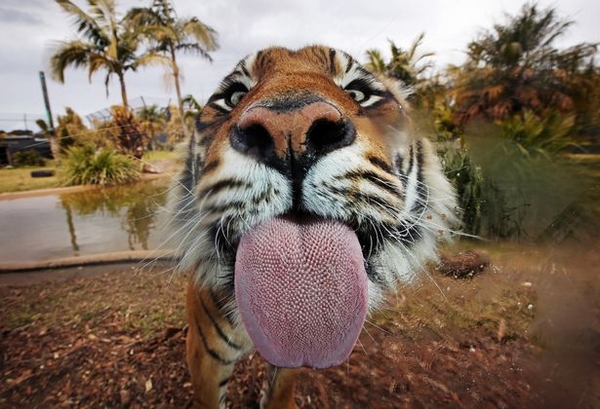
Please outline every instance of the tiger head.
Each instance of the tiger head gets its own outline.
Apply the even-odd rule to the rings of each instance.
[[[339,363],[348,356],[362,327],[366,314],[380,302],[385,291],[411,281],[422,269],[425,261],[435,257],[437,242],[447,236],[455,208],[454,192],[444,175],[429,141],[415,137],[407,116],[402,85],[394,81],[377,77],[344,52],[321,46],[313,46],[294,51],[282,48],[269,48],[243,59],[223,81],[202,110],[189,146],[185,165],[171,199],[170,207],[182,270],[193,271],[198,285],[222,293],[223,314],[243,332],[267,360],[276,365],[324,367]]]

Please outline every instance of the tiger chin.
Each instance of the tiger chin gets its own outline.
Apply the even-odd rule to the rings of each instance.
[[[195,133],[189,142],[186,160],[169,200],[172,232],[180,259],[179,269],[192,273],[187,292],[187,360],[192,382],[194,407],[213,408],[224,405],[226,388],[235,362],[255,348],[271,367],[261,402],[262,407],[295,407],[293,392],[296,367],[326,368],[348,360],[367,315],[382,301],[386,292],[412,280],[422,271],[425,261],[435,258],[437,244],[449,235],[455,212],[455,195],[428,140],[416,138],[407,116],[402,83],[372,74],[346,53],[325,46],[311,46],[296,51],[272,47],[249,56],[237,64],[208,101],[197,120]]]

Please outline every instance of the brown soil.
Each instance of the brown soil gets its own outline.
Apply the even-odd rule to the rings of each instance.
[[[303,408],[509,408],[598,407],[600,399],[597,371],[599,350],[587,355],[584,366],[572,365],[568,368],[587,374],[584,381],[572,386],[561,377],[565,372],[546,346],[540,345],[532,331],[539,319],[535,312],[539,302],[535,278],[539,271],[519,268],[508,273],[492,267],[467,282],[435,274],[434,279],[400,291],[381,312],[370,318],[354,351],[345,365],[321,371],[302,370],[296,389],[296,403]],[[7,408],[87,407],[180,408],[190,405],[191,389],[184,354],[186,328],[183,319],[183,293],[186,277],[172,275],[170,265],[160,264],[142,267],[121,264],[48,271],[27,275],[26,282],[3,285],[0,278],[0,406]],[[235,379],[228,389],[228,408],[257,408],[265,372],[263,361],[256,353],[237,364]],[[599,333],[597,325],[591,329],[597,343]]]

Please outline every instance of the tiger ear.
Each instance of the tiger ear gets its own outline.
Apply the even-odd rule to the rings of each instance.
[[[379,76],[380,81],[384,84],[386,88],[390,91],[403,109],[407,112],[408,108],[407,98],[412,95],[414,91],[412,87],[407,86],[403,81],[393,78],[385,76]]]

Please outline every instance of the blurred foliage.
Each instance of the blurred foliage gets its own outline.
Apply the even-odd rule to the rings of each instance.
[[[561,112],[573,112],[576,108],[574,99],[584,97],[581,86],[576,86],[584,78],[598,73],[593,61],[598,45],[582,43],[565,50],[559,50],[553,46],[554,41],[564,35],[573,22],[561,19],[554,8],[541,9],[534,3],[526,3],[516,16],[507,15],[505,24],[495,24],[492,30],[483,31],[476,40],[470,42],[467,48],[467,61],[462,67],[453,71],[453,83],[452,92],[455,99],[457,120],[463,124],[475,118],[490,120],[501,120],[526,111],[542,117],[550,109]]]
[[[600,144],[600,71],[595,62],[597,44],[580,44],[564,49],[554,48],[555,41],[566,33],[573,22],[561,19],[553,8],[541,9],[534,3],[526,3],[515,16],[507,15],[505,23],[484,31],[468,45],[466,64],[429,76],[428,66],[421,61],[417,49],[422,44],[422,35],[406,51],[392,44],[392,60],[386,61],[378,50],[368,50],[366,65],[378,72],[405,79],[415,94],[410,98],[419,130],[438,142],[439,150],[447,175],[455,186],[462,211],[463,231],[468,234],[492,239],[541,240],[551,237],[556,239],[576,236],[575,232],[591,222],[593,205],[600,197],[590,198],[591,177],[583,175],[580,168],[564,155],[582,149],[581,143]],[[403,76],[391,74],[394,67],[398,68],[398,49],[405,55],[399,59],[413,65],[412,69],[402,69]]]
[[[167,124],[166,129],[167,138],[165,148],[169,150],[173,150],[178,144],[184,140],[186,136],[185,132],[184,123],[177,108],[171,105],[169,108],[170,118]]]
[[[36,150],[30,149],[32,150],[27,150],[15,152],[12,156],[12,165],[15,167],[40,166],[45,166],[46,161]]]
[[[170,112],[168,108],[160,108],[156,105],[152,105],[148,106],[144,106],[137,111],[137,116],[139,119],[143,130],[146,134],[148,138],[148,150],[160,149],[164,149],[161,136],[163,136],[165,128],[170,116]]]
[[[514,142],[521,152],[526,155],[554,155],[564,151],[568,147],[576,145],[569,136],[573,128],[575,121],[575,116],[561,114],[557,111],[553,111],[542,117],[537,116],[531,111],[525,109],[522,113],[518,114],[499,122],[504,137]]]
[[[95,134],[88,129],[84,124],[80,116],[71,108],[67,106],[65,115],[57,115],[57,121],[56,134],[60,146],[63,151],[73,146],[82,146],[95,143]]]
[[[139,159],[143,157],[149,141],[148,135],[146,131],[148,127],[143,125],[142,121],[132,112],[126,109],[122,106],[113,106],[111,109],[112,119],[107,129],[109,137],[118,151],[123,154]]]

